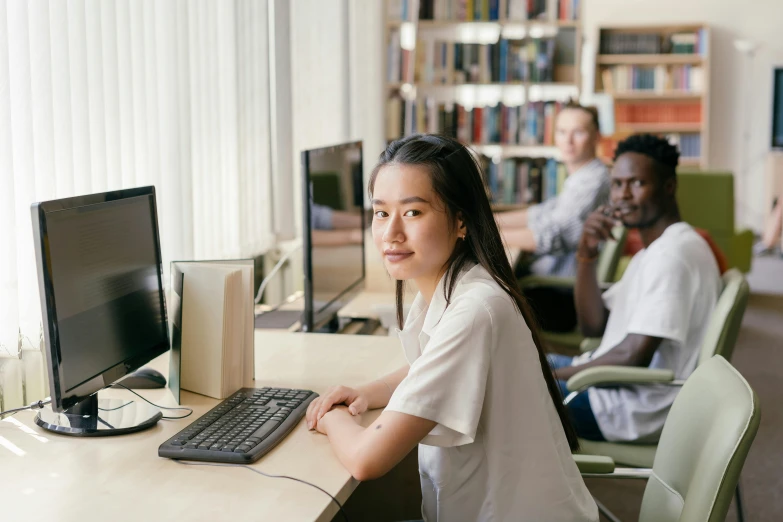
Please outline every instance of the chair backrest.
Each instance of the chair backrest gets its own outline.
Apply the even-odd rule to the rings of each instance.
[[[720,355],[730,362],[749,297],[749,286],[743,274],[738,269],[730,269],[722,276],[723,284],[723,289],[709,320],[706,332],[700,349],[699,364],[711,359],[715,355]]]
[[[698,367],[686,382],[677,397],[668,415],[658,446],[650,478],[645,489],[639,522],[716,522],[724,520],[746,457],[759,426],[760,412],[757,396],[742,376],[722,356],[716,356]]]
[[[605,241],[600,253],[596,268],[597,278],[599,283],[610,283],[615,281],[614,277],[621,257],[623,253],[627,236],[627,229],[621,226],[613,227],[612,233],[615,240]]]

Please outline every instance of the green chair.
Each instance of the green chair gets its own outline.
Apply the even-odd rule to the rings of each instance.
[[[588,456],[574,455],[583,476],[609,478],[639,478],[648,480],[643,497],[639,522],[719,522],[725,519],[733,494],[738,488],[740,473],[760,423],[760,409],[758,398],[746,381],[723,357],[717,355],[699,366],[689,378],[678,395],[668,415],[651,469],[644,470],[615,468],[612,459]],[[612,520],[618,520],[598,502],[601,511]]]
[[[715,355],[719,355],[729,361],[732,356],[749,296],[749,286],[742,273],[736,269],[730,269],[723,276],[723,289],[711,316],[700,350],[697,368]],[[634,367],[605,366],[589,368],[579,372],[569,379],[567,385],[570,393],[566,400],[567,404],[578,394],[593,386],[620,385],[627,384],[640,385],[649,384],[682,385],[682,381],[678,381],[671,370]],[[657,445],[651,444],[589,441],[580,439],[581,451],[587,454],[609,456],[614,462],[627,466],[650,468],[655,458]],[[739,488],[737,491],[738,509],[742,509]]]
[[[596,271],[599,284],[606,288],[614,282],[614,277],[624,248],[627,235],[627,230],[623,227],[615,227],[612,234],[616,239],[605,242],[601,250],[596,267]],[[527,289],[544,287],[549,288],[563,288],[574,289],[576,277],[539,276],[533,275],[520,279],[519,284],[523,292]],[[553,344],[572,349],[578,348],[584,337],[578,328],[571,332],[553,332],[541,331],[541,339],[549,345]]]
[[[729,268],[735,267],[745,273],[750,271],[754,238],[751,230],[736,231],[735,224],[734,180],[731,172],[688,171],[679,169],[677,175],[678,180],[677,197],[682,219],[693,226],[707,230],[714,241],[726,255]]]

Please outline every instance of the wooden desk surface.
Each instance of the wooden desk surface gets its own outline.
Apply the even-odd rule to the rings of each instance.
[[[139,433],[114,437],[82,438],[61,436],[43,430],[34,424],[35,412],[21,412],[0,422],[0,519],[7,521],[80,521],[89,520],[135,521],[312,521],[327,522],[337,513],[337,507],[325,494],[307,485],[288,480],[267,478],[242,468],[188,466],[157,456],[158,446],[216,404],[217,400],[183,391],[181,405],[193,408],[195,413],[185,420],[161,421],[154,427]],[[386,374],[405,363],[398,340],[380,336],[319,335],[256,330],[255,337],[256,361],[256,387],[269,386],[311,389],[321,394],[331,384],[357,385]],[[358,484],[336,459],[325,436],[309,432],[302,421],[274,450],[250,466],[266,473],[287,475],[306,480],[323,488],[344,503]],[[175,405],[169,389],[139,391],[157,404]],[[133,398],[129,391],[114,389],[103,392],[108,396]],[[367,425],[380,413],[376,411],[363,415],[362,422]],[[153,364],[159,367],[168,363],[166,353]],[[163,415],[180,415],[175,409]]]

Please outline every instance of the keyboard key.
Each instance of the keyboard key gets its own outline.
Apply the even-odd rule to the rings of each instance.
[[[272,432],[280,423],[280,422],[273,419],[264,424],[261,428],[255,431],[251,436],[262,440]]]

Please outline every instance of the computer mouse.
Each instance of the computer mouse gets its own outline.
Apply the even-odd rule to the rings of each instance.
[[[166,378],[159,372],[150,368],[142,368],[130,374],[129,374],[123,379],[119,383],[131,389],[147,389],[162,388],[166,386]]]

